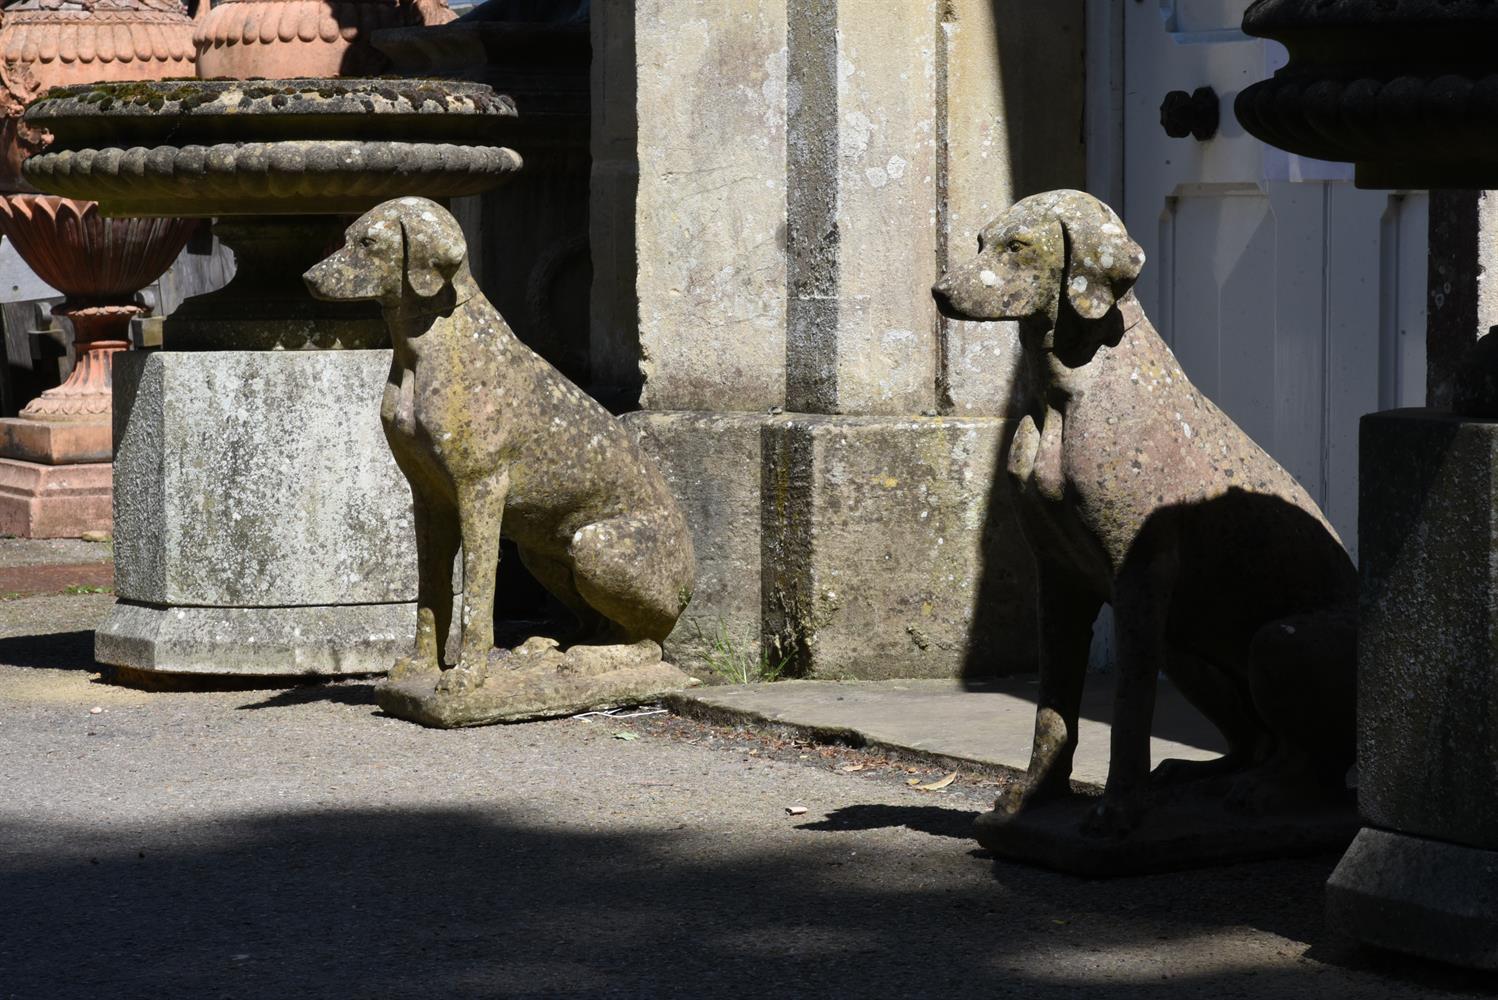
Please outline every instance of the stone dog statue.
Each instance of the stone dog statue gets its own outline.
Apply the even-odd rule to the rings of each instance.
[[[373,300],[380,304],[391,334],[395,356],[381,406],[381,420],[396,461],[412,487],[419,568],[418,621],[414,655],[393,667],[391,681],[423,681],[447,712],[408,710],[433,724],[473,724],[571,711],[584,704],[648,696],[634,687],[608,698],[593,683],[568,694],[544,671],[515,688],[514,669],[537,665],[563,675],[605,675],[660,663],[660,646],[689,600],[696,562],[682,514],[658,471],[642,454],[635,440],[613,416],[522,343],[480,291],[468,268],[464,236],[454,218],[434,201],[406,196],[377,206],[349,226],[343,248],[307,272],[305,280],[314,297],[336,301]],[[515,542],[526,569],[581,620],[586,641],[563,654],[552,640],[532,639],[515,651],[494,650],[493,600],[501,534]],[[456,667],[443,673],[442,658],[453,610],[452,565],[462,547],[461,636]],[[683,687],[685,674],[646,671],[669,688]],[[458,704],[486,683],[493,691]]]
[[[932,290],[944,315],[971,320],[1017,320],[1024,364],[1025,411],[1008,446],[1007,466],[1025,536],[1037,559],[1041,640],[1040,694],[1028,777],[997,802],[994,822],[1067,794],[1093,619],[1104,601],[1114,608],[1118,678],[1108,774],[1103,797],[1084,814],[1082,833],[1123,835],[1137,824],[1163,787],[1216,774],[1223,804],[1235,815],[1260,815],[1345,795],[1345,775],[1354,757],[1355,569],[1333,529],[1301,486],[1190,383],[1131,292],[1145,259],[1112,209],[1081,191],[1057,191],[1023,199],[982,231],[978,257],[949,271]],[[1223,734],[1230,748],[1223,759],[1201,763],[1165,762],[1151,781],[1149,744],[1157,674],[1162,671]]]

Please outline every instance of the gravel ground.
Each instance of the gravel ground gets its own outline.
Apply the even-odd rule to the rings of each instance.
[[[628,720],[594,718],[453,732],[428,731],[378,714],[368,684],[350,683],[280,692],[148,693],[104,685],[90,675],[86,627],[109,605],[106,597],[17,599],[1,606],[0,698],[0,997],[1067,997],[1420,997],[1492,995],[1498,979],[1356,950],[1328,936],[1322,922],[1322,887],[1333,857],[1095,883],[994,861],[965,837],[969,822],[993,795],[993,783],[962,776],[937,792],[909,787],[940,776],[873,756],[657,716]]]

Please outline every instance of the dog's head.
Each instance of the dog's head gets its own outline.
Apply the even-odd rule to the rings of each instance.
[[[947,272],[932,290],[941,313],[951,318],[971,320],[1006,320],[1043,316],[1055,323],[1064,303],[1083,320],[1102,320],[1131,288],[1141,272],[1145,253],[1128,235],[1119,217],[1105,204],[1084,192],[1061,190],[1024,198],[983,229],[979,237],[979,253],[974,259]]]
[[[451,286],[467,258],[463,232],[449,212],[428,198],[404,197],[382,203],[360,217],[346,230],[344,247],[303,274],[304,280],[314,298],[336,301],[373,300],[391,308],[421,300],[434,300]]]

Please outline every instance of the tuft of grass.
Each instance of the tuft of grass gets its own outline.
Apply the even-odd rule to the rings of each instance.
[[[791,659],[789,655],[777,661],[772,661],[768,650],[762,648],[757,654],[749,643],[741,643],[733,638],[724,622],[720,619],[717,629],[711,640],[711,648],[706,657],[707,666],[716,675],[733,684],[769,683],[782,679],[786,674]]]
[[[68,595],[103,594],[113,593],[112,588],[106,586],[74,584],[66,587],[63,592]]]

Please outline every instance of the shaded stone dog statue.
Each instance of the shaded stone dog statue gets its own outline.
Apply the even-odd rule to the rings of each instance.
[[[946,273],[932,291],[944,315],[969,320],[1017,320],[1023,356],[1024,412],[1008,445],[1007,467],[1024,533],[1037,561],[1042,673],[1029,773],[978,822],[978,839],[995,852],[1089,874],[1150,870],[1334,846],[1356,832],[1344,780],[1354,757],[1356,571],[1337,535],[1303,488],[1190,382],[1131,292],[1145,259],[1111,208],[1081,191],[1056,191],[1024,199],[982,231],[978,257]],[[1108,775],[1101,799],[1072,795],[1069,783],[1093,620],[1104,601],[1115,611],[1117,683]],[[1157,676],[1162,671],[1222,733],[1230,749],[1219,761],[1167,761],[1151,774],[1150,740]]]
[[[348,228],[344,247],[304,275],[313,296],[334,301],[375,300],[381,305],[393,341],[394,361],[381,406],[381,420],[395,459],[412,487],[419,568],[417,636],[413,655],[397,663],[377,695],[385,711],[433,726],[460,726],[543,717],[647,700],[688,685],[687,675],[662,661],[661,645],[689,600],[695,565],[690,535],[664,480],[619,421],[518,340],[479,289],[468,269],[465,238],[452,215],[433,201],[408,196],[376,206]],[[514,650],[494,649],[493,600],[501,534],[515,542],[526,569],[580,619],[585,639],[563,651],[554,639],[535,637]],[[445,670],[442,660],[453,612],[452,566],[461,547],[463,580],[457,664]]]

